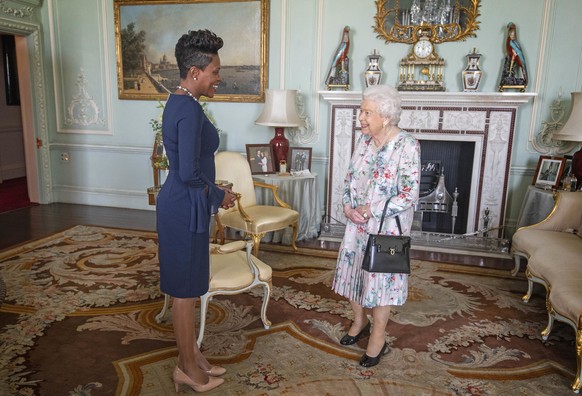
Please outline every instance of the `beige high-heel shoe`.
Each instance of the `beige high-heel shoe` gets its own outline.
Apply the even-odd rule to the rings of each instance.
[[[217,377],[224,375],[226,372],[227,371],[226,368],[218,366],[212,366],[210,370],[202,370],[210,376]]]
[[[210,376],[217,377],[221,376],[225,374],[227,370],[224,367],[211,365],[211,367],[209,370],[205,370],[205,369],[199,366],[198,367],[203,371]],[[179,356],[178,359],[179,361]]]
[[[186,385],[188,386],[197,393],[209,391],[217,387],[223,383],[224,379],[213,377],[209,377],[209,381],[205,384],[200,384],[196,383],[193,379],[188,376],[177,366],[176,366],[173,373],[173,380],[175,387],[176,392],[179,392],[180,385]]]

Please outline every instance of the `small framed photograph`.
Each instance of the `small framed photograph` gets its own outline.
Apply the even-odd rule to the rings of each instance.
[[[290,147],[289,149],[287,163],[288,170],[294,172],[298,171],[307,170],[311,171],[312,148],[298,147]]]
[[[565,178],[573,171],[572,168],[572,162],[573,156],[571,155],[564,155],[565,161],[564,170],[561,177],[560,182],[560,188],[563,187],[563,183]]]
[[[247,159],[249,163],[251,170],[251,174],[270,174],[275,173],[274,158],[272,148],[269,144],[246,144]]]
[[[560,157],[540,156],[536,169],[534,177],[533,184],[539,187],[548,188],[558,188],[560,181],[566,165],[566,158]]]

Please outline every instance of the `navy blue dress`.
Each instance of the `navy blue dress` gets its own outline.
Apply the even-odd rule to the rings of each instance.
[[[215,175],[214,153],[219,146],[219,137],[215,128],[205,115],[200,104],[190,96],[171,94],[168,99],[163,114],[162,126],[163,142],[169,162],[169,173],[157,198],[157,227],[159,244],[160,280],[161,291],[174,297],[181,298],[199,297],[207,292],[209,287],[209,223],[211,214],[217,211],[224,197],[225,192],[214,185]]]

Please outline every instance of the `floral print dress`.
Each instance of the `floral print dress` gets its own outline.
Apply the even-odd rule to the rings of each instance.
[[[343,200],[344,205],[349,203],[353,208],[369,203],[372,215],[368,223],[359,225],[348,220],[343,240],[340,248],[336,270],[332,288],[335,292],[367,308],[391,305],[404,305],[408,292],[408,274],[398,274],[369,273],[361,268],[369,234],[377,233],[384,206],[387,199],[389,202],[381,234],[398,235],[399,233],[394,214],[399,214],[403,234],[409,234],[412,224],[414,209],[419,197],[420,169],[420,144],[412,135],[404,131],[400,131],[396,138],[378,149],[369,135],[362,135],[358,140],[345,178]]]

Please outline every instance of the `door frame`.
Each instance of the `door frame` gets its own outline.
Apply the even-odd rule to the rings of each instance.
[[[25,162],[29,197],[30,201],[43,204],[52,203],[52,184],[48,129],[47,105],[46,96],[46,80],[42,55],[42,30],[39,24],[35,23],[11,19],[0,15],[0,33],[15,35],[18,76],[21,105]]]

